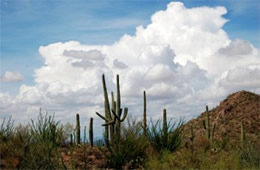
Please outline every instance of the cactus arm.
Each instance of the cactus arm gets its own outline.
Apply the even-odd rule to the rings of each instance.
[[[112,112],[114,116],[117,120],[120,120],[120,116],[119,118],[118,116],[113,109]]]
[[[128,108],[124,108],[124,114],[121,120],[119,121],[123,122],[126,118],[128,113]]]
[[[106,118],[97,112],[95,113],[101,118],[106,121],[108,121]]]
[[[114,118],[114,119],[106,123],[102,124],[102,126],[107,126],[115,124],[116,118]]]
[[[124,113],[122,119],[112,110],[112,112],[115,117],[118,121],[123,122],[127,116],[128,112],[128,108],[124,108]],[[121,109],[120,109],[121,111],[123,110]]]

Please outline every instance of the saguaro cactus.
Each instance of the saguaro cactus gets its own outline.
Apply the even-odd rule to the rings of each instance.
[[[80,144],[80,118],[79,114],[76,114],[76,143],[79,144]]]
[[[110,132],[110,140],[113,141],[113,137],[116,136],[119,140],[120,136],[120,123],[124,121],[126,117],[128,112],[128,108],[124,108],[124,111],[123,116],[121,119],[122,114],[121,103],[120,89],[119,80],[119,75],[117,75],[117,99],[115,103],[114,98],[113,91],[111,94],[112,105],[112,109],[110,112],[110,107],[108,98],[107,91],[106,87],[104,74],[102,75],[103,81],[104,99],[105,113],[105,117],[100,114],[97,111],[96,113],[98,116],[105,120],[105,124],[102,125],[105,126],[105,141],[107,146],[109,147],[109,130]],[[112,115],[111,113],[112,110]]]
[[[116,112],[112,110],[112,112],[114,115],[116,119],[116,137],[120,138],[120,130],[121,122],[123,122],[124,121],[126,117],[128,112],[128,108],[124,108],[124,113],[122,118],[121,119],[122,112],[121,103],[120,88],[119,79],[119,75],[117,75],[117,82],[116,80],[117,88],[117,95],[116,108]]]
[[[89,138],[91,147],[93,147],[93,119],[91,116],[90,120],[89,129]]]
[[[104,96],[104,105],[105,113],[105,117],[100,114],[97,111],[96,113],[98,116],[104,120],[105,120],[105,124],[102,125],[105,126],[105,132],[104,136],[106,145],[108,148],[109,144],[109,129],[108,125],[110,125],[112,120],[112,122],[114,121],[111,116],[109,101],[108,96],[106,85],[105,79],[105,75],[103,73],[102,77],[102,81]]]
[[[204,128],[206,131],[206,136],[210,143],[210,145],[212,145],[214,141],[214,137],[215,127],[216,126],[215,123],[214,123],[212,128],[211,129],[210,122],[208,108],[208,106],[206,106],[206,119],[207,120],[203,121]]]
[[[244,148],[246,138],[245,133],[244,123],[242,120],[241,125],[241,139],[240,140],[241,144],[241,148]]]
[[[166,109],[163,109],[163,140],[165,144],[167,144],[168,138],[168,134],[167,119],[167,114]]]
[[[147,129],[146,114],[146,92],[145,91],[143,92],[144,104],[143,119],[143,128],[144,134],[146,137],[147,133]]]

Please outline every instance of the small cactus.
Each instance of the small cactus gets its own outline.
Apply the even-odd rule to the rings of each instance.
[[[91,147],[93,147],[93,119],[91,116],[90,120],[89,129],[89,138]]]
[[[79,144],[80,144],[80,118],[79,114],[76,114],[76,143]]]
[[[163,109],[163,140],[165,144],[167,144],[168,138],[168,133],[167,118],[167,114],[166,109]]]
[[[214,141],[214,135],[216,124],[214,123],[212,128],[211,128],[209,116],[208,106],[206,106],[206,120],[203,120],[203,126],[206,131],[206,136],[209,141],[211,146],[213,145]]]
[[[147,134],[147,128],[146,113],[146,93],[144,90],[143,95],[144,101],[144,105],[143,120],[143,130],[145,137]]]

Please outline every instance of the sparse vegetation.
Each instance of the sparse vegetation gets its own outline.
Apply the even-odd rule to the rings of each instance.
[[[128,109],[121,109],[121,100],[119,84],[119,76],[117,76],[117,98],[115,102],[114,98],[114,94],[111,92],[111,103],[109,103],[104,74],[103,77],[104,100],[105,110],[105,116],[98,114],[101,118],[105,120],[104,127],[104,139],[100,139],[94,140],[93,122],[93,118],[90,119],[89,130],[89,139],[87,140],[86,125],[80,125],[79,114],[76,115],[76,128],[69,124],[63,125],[60,121],[56,121],[54,115],[51,116],[47,114],[43,115],[40,110],[38,118],[25,125],[20,124],[15,126],[12,117],[3,120],[0,129],[0,169],[95,169],[99,168],[130,169],[260,169],[260,151],[259,116],[260,96],[253,94],[244,92],[240,92],[232,95],[222,102],[219,107],[213,109],[214,113],[207,108],[205,113],[197,118],[186,123],[181,119],[178,121],[167,121],[167,114],[164,108],[163,113],[162,120],[152,121],[150,125],[146,125],[147,110],[146,109],[146,95],[144,91],[144,107],[143,120],[140,121],[127,117]],[[238,111],[250,103],[255,109],[250,110],[241,116]],[[84,132],[83,139],[80,138],[80,126],[84,128]],[[212,120],[214,120],[213,127],[211,124]],[[204,124],[200,123],[204,120]]]

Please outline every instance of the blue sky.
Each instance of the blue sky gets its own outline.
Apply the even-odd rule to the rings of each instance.
[[[0,49],[1,61],[1,67],[0,74],[8,70],[13,70],[21,72],[25,77],[24,81],[28,84],[33,84],[33,70],[43,64],[43,62],[38,52],[39,47],[55,42],[63,42],[71,40],[76,40],[85,44],[112,44],[124,34],[134,34],[136,26],[141,25],[147,25],[150,21],[150,16],[155,12],[166,8],[166,5],[171,1],[161,0],[153,1],[143,0],[123,0],[96,1],[62,0],[1,0],[0,10],[1,24],[1,45]],[[182,2],[188,7],[207,6],[224,6],[228,9],[228,13],[225,17],[230,20],[223,28],[227,31],[231,39],[236,38],[240,38],[248,40],[257,47],[260,48],[260,2],[256,0],[187,0]],[[0,86],[2,91],[11,90],[7,87]]]

